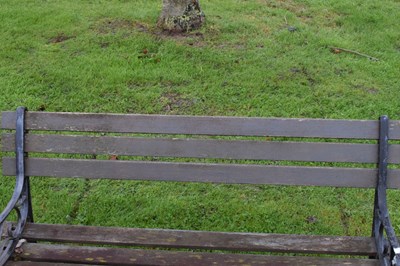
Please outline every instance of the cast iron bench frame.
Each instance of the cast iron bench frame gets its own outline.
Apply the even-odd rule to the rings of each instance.
[[[389,121],[388,116],[382,116],[379,121],[349,120],[245,118],[233,117],[210,117],[60,113],[28,112],[23,106],[15,112],[2,112],[2,128],[16,131],[2,135],[3,151],[9,152],[15,150],[15,158],[3,157],[3,175],[16,175],[16,186],[11,199],[5,209],[0,215],[0,265],[85,265],[89,264],[112,265],[300,265],[311,263],[317,265],[400,265],[400,247],[389,217],[386,200],[386,188],[400,188],[400,170],[388,170],[388,163],[400,163],[400,145],[389,145],[389,134],[393,140],[400,140],[400,121]],[[31,201],[29,176],[63,176],[70,169],[69,177],[88,177],[74,170],[79,164],[94,164],[90,171],[89,178],[109,178],[147,180],[230,183],[301,185],[375,188],[372,237],[318,236],[192,231],[39,224],[34,223]],[[285,137],[294,138],[373,139],[378,140],[378,144],[343,144],[333,145],[324,143],[308,144],[292,142],[282,142],[272,143],[249,140],[207,140],[138,138],[138,146],[143,145],[142,150],[150,149],[153,156],[170,156],[202,158],[222,158],[235,159],[235,153],[241,153],[240,158],[269,160],[338,161],[353,161],[342,157],[359,155],[355,162],[377,162],[377,169],[359,169],[304,167],[288,167],[208,164],[136,162],[124,164],[118,161],[119,176],[112,177],[115,166],[109,170],[104,164],[113,165],[118,162],[94,160],[57,160],[28,157],[28,152],[37,152],[70,153],[87,153],[92,149],[94,154],[133,153],[122,138],[111,137],[118,144],[105,150],[102,136],[81,136],[85,139],[77,145],[71,142],[72,148],[63,142],[57,142],[57,138],[73,138],[77,136],[53,135],[53,139],[46,142],[49,135],[31,134],[29,130],[52,131],[106,132],[161,134],[254,136]],[[50,244],[42,244],[47,242],[154,247],[236,251],[256,251],[365,256],[370,259],[257,255],[251,254],[174,251],[151,249],[137,249]],[[15,209],[19,220],[14,223],[6,222],[7,218]],[[266,155],[255,146],[264,146],[272,150]],[[349,176],[365,174],[365,179],[354,180]],[[185,171],[191,173],[190,177],[184,176]],[[147,178],[146,171],[150,171],[151,178]],[[365,145],[368,151],[364,151],[360,145]],[[249,179],[243,179],[248,171]],[[370,153],[378,150],[378,155]]]

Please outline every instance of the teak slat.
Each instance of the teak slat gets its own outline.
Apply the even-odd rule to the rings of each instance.
[[[38,112],[27,112],[26,117],[26,130],[33,130],[89,131],[102,132],[137,133],[185,134],[210,135],[262,136],[310,137],[329,138],[378,139],[378,121],[362,120],[297,119],[281,119],[230,117],[182,116],[164,115],[132,115],[110,114],[64,113]],[[2,112],[2,129],[15,129],[15,112]],[[400,139],[400,121],[390,121],[389,139]]]
[[[117,137],[93,136],[28,134],[26,138],[26,152],[70,153],[83,154],[106,154],[144,156],[175,157],[211,158],[234,159],[275,160],[300,161],[377,163],[377,145],[371,144],[329,143],[281,142],[241,140],[183,139]],[[15,151],[15,134],[2,134],[3,151]],[[400,163],[400,145],[391,145],[389,151],[389,163]]]
[[[307,253],[345,255],[358,255],[371,256],[376,254],[375,244],[373,238],[369,237],[329,236],[273,234],[216,232],[198,231],[156,229],[127,228],[115,227],[104,227],[68,225],[34,224],[28,223],[24,231],[22,237],[30,241],[42,241],[75,243],[116,245],[179,248],[243,251],[262,251],[300,253]]]
[[[298,256],[292,257],[271,256],[240,254],[206,253],[194,252],[150,250],[117,248],[74,246],[35,244],[28,243],[23,246],[23,252],[19,255],[21,259],[39,261],[77,263],[87,263],[113,265],[192,265],[196,266],[225,265],[229,266],[240,265],[244,266],[261,265],[323,265],[325,266],[330,265],[334,266],[341,265],[357,265],[374,266],[378,265],[377,260],[361,259],[319,258],[321,257],[302,257]]]
[[[185,163],[150,162],[138,161],[60,159],[32,158],[26,158],[26,174],[30,176],[69,177],[101,178],[118,179],[145,180],[170,181],[197,182],[230,183],[261,184],[299,185],[314,186],[355,187],[364,188],[374,188],[376,184],[377,169],[356,168],[310,167],[282,166],[250,165],[223,164]],[[400,188],[400,170],[388,170],[388,188]],[[15,175],[15,158],[3,158],[3,174],[7,176]]]

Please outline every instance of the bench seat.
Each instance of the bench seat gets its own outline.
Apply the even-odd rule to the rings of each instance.
[[[306,253],[363,256],[373,256],[376,252],[374,241],[372,237],[334,236],[302,235],[278,234],[248,233],[217,232],[203,231],[177,230],[135,228],[111,227],[44,224],[28,223],[25,228],[22,237],[30,242],[33,241],[42,241],[66,243],[75,243],[109,245],[178,248],[217,250],[244,251]]]
[[[276,266],[283,265],[322,265],[326,266],[349,265],[353,265],[374,266],[379,265],[378,260],[350,258],[333,258],[294,256],[276,256],[230,253],[215,253],[205,252],[152,250],[104,247],[55,245],[31,243],[24,245],[23,251],[20,255],[21,259],[28,260],[23,262],[10,262],[6,266],[41,265],[45,262],[60,263],[60,265],[67,265],[60,262],[69,263],[80,263],[80,265],[180,265],[195,265],[199,266],[222,265],[230,266],[235,265],[247,266],[266,265]]]
[[[294,253],[364,256],[373,256],[376,251],[373,237],[328,236],[243,233],[195,231],[110,227],[43,224],[28,223],[22,235],[29,243],[23,245],[16,256],[21,262],[9,262],[6,266],[33,265],[44,265],[49,262],[61,265],[69,265],[65,263],[100,265],[379,265],[378,260],[351,258],[333,258],[302,256],[255,255],[236,253],[226,253],[226,251],[267,251],[283,253],[287,252]],[[168,248],[168,250],[150,249],[139,249],[144,247],[161,248]],[[177,248],[191,249],[191,251],[178,251]],[[114,247],[104,247],[104,245],[111,245]],[[210,252],[210,250],[218,250],[218,252]],[[114,246],[123,246],[123,248],[118,248]],[[80,244],[91,244],[85,246]]]

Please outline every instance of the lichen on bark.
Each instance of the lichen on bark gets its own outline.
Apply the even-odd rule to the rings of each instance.
[[[200,7],[198,0],[163,0],[163,8],[160,16],[158,20],[158,26],[163,29],[173,32],[185,32],[197,29],[201,27],[205,20],[205,16]]]

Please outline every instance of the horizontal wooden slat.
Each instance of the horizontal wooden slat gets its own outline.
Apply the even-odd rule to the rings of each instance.
[[[64,263],[43,262],[22,261],[10,261],[5,264],[7,266],[90,266],[96,266],[93,264],[88,264]]]
[[[377,163],[377,145],[371,144],[327,143],[281,142],[260,141],[226,140],[182,139],[142,138],[95,136],[43,135],[27,134],[25,150],[29,152],[67,153],[88,154],[104,154],[169,157],[219,158],[228,159],[280,160],[295,161],[335,162]],[[3,151],[15,151],[15,134],[2,134]],[[400,163],[400,145],[391,145],[389,149],[389,163]]]
[[[182,163],[105,160],[50,159],[41,158],[26,158],[26,174],[30,176],[71,177],[99,178],[145,180],[172,181],[197,182],[232,183],[297,185],[318,186],[350,187],[371,188],[376,186],[377,169],[352,168],[306,167],[252,165],[220,164]],[[400,170],[388,170],[388,188],[400,188]],[[3,158],[3,175],[15,175],[15,158]]]
[[[369,237],[329,236],[294,235],[276,234],[238,233],[176,230],[109,227],[82,226],[43,224],[30,224],[25,227],[22,237],[30,241],[42,241],[76,243],[116,245],[179,248],[224,250],[241,251],[261,251],[303,253],[329,254],[344,255],[363,255],[368,256],[376,254],[376,250],[373,238]]]
[[[175,134],[220,135],[257,136],[315,137],[322,138],[346,138],[369,139],[378,139],[378,121],[358,120],[301,119],[275,119],[259,118],[225,117],[188,116],[144,115],[96,114],[77,113],[27,112],[26,117],[26,129],[31,130],[52,130],[75,131],[113,132],[126,133],[150,133]],[[15,112],[2,112],[2,129],[15,129]],[[389,135],[390,139],[400,139],[400,121],[391,121]]]
[[[37,244],[28,243],[23,246],[24,252],[19,255],[22,259],[41,261],[46,261],[57,262],[61,261],[71,263],[87,263],[113,265],[195,265],[193,266],[228,265],[230,266],[239,265],[245,266],[260,265],[326,265],[363,265],[367,266],[378,265],[377,260],[361,259],[352,259],[309,257],[305,257],[297,256],[293,257],[287,256],[270,256],[243,254],[206,253],[194,252],[170,251],[115,248],[98,247],[72,246]]]

